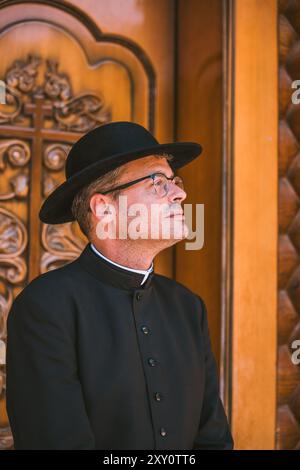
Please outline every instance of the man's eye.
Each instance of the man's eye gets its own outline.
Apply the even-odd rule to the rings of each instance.
[[[175,177],[174,182],[175,184],[181,188],[185,187],[184,186],[183,181],[180,177]]]
[[[161,177],[156,177],[154,181],[155,186],[160,186],[164,184],[164,179]]]

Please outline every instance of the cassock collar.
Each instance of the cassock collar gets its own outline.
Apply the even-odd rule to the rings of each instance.
[[[83,267],[95,277],[101,281],[119,288],[129,290],[136,289],[147,290],[151,286],[151,282],[154,275],[154,271],[150,272],[146,281],[141,285],[144,278],[144,274],[128,271],[112,264],[97,255],[88,242],[78,259],[78,260]]]
[[[119,264],[108,258],[104,256],[104,254],[99,251],[92,243],[90,243],[91,247],[99,257],[103,258],[108,262],[126,271],[136,272],[142,274],[143,274],[144,277],[141,283],[141,285],[144,284],[144,283],[149,275],[149,274],[153,269],[153,260],[150,267],[150,268],[146,270],[140,270],[127,267]]]

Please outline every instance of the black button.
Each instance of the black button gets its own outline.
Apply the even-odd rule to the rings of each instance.
[[[163,428],[160,428],[160,432],[161,436],[166,436],[167,432],[165,428],[161,427]]]
[[[136,295],[136,299],[139,300],[143,299],[142,298],[142,293],[138,292]]]
[[[161,401],[162,399],[162,395],[158,392],[156,392],[155,395],[155,400],[157,401]]]
[[[151,358],[149,358],[148,361],[149,365],[153,367],[156,365],[157,361],[155,359]]]
[[[142,325],[141,330],[146,336],[149,332],[149,330],[147,326],[143,326]]]

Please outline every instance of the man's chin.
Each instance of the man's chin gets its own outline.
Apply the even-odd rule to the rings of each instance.
[[[127,236],[117,237],[119,239],[126,239],[134,241],[144,242],[146,243],[150,241],[162,243],[160,242],[164,241],[165,246],[171,245],[182,240],[186,239],[189,233],[189,229],[184,221],[178,217],[177,219],[173,219],[171,223],[163,225],[153,227],[149,234],[149,230],[144,231],[132,232],[131,230],[127,230]]]
[[[180,220],[176,220],[174,224],[172,224],[170,228],[164,231],[163,229],[161,233],[160,232],[160,236],[158,240],[163,241],[161,240],[169,241],[171,245],[182,240],[186,239],[189,233],[189,230],[187,226],[184,221]]]
[[[170,230],[168,233],[170,233],[170,238],[174,240],[178,240],[179,241],[184,239],[187,238],[188,234],[189,234],[189,230],[184,220],[183,220],[179,218],[176,220],[175,218],[171,225]]]

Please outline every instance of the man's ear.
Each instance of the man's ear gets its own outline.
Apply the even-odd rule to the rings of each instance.
[[[90,199],[89,205],[92,212],[97,218],[102,216],[108,212],[104,212],[107,210],[107,202],[105,197],[100,193],[95,193]]]

